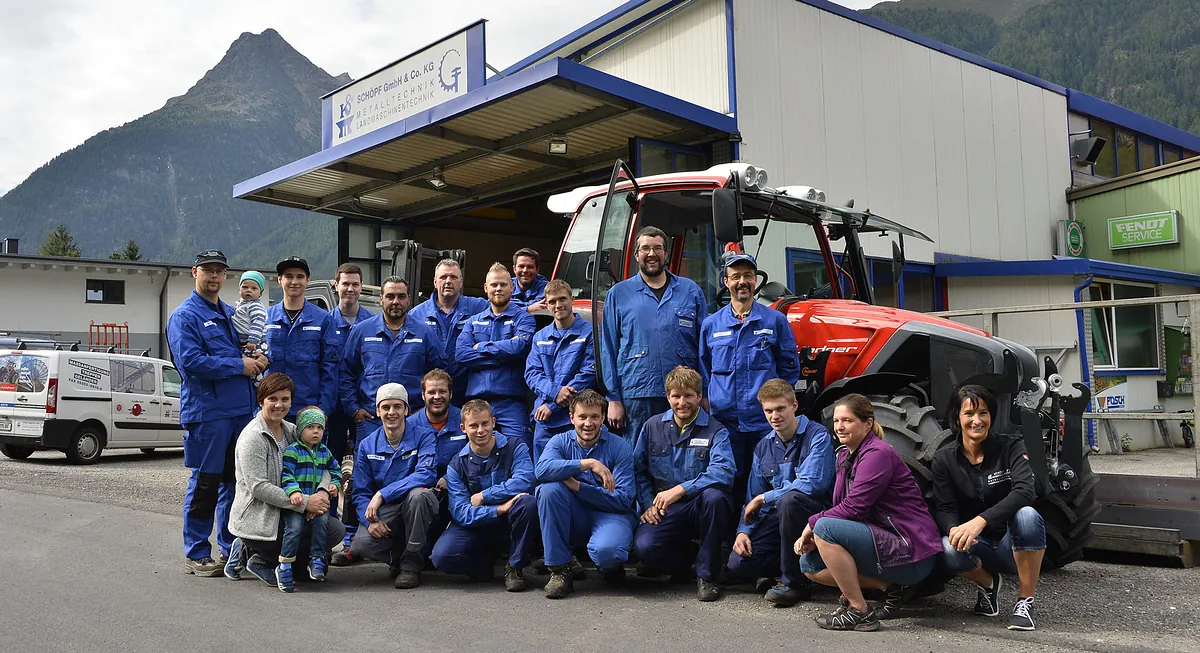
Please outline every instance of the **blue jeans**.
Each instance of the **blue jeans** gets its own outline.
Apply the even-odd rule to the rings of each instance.
[[[640,435],[643,425],[653,416],[668,411],[670,407],[665,397],[652,397],[648,398],[628,398],[622,401],[626,414],[626,425],[622,435],[632,448],[636,445],[637,439]]]
[[[535,493],[544,549],[544,559],[547,567],[565,565],[571,561],[573,547],[586,544],[589,556],[601,571],[613,570],[628,560],[636,517],[632,510],[628,513],[611,513],[587,506],[561,482],[551,482],[537,486]]]
[[[279,563],[293,563],[296,559],[299,545],[306,523],[305,513],[300,513],[289,510],[282,510],[283,528],[279,558]],[[324,553],[327,549],[326,542],[333,517],[328,512],[315,517],[311,520],[311,541],[310,549],[313,558],[324,557]]]
[[[904,585],[914,585],[925,579],[932,572],[937,560],[937,556],[899,566],[882,568],[879,566],[873,538],[868,526],[860,522],[825,517],[818,520],[814,528],[814,534],[826,542],[839,545],[849,552],[855,561],[858,572],[863,576],[880,578],[893,584]],[[816,550],[800,556],[800,570],[807,574],[816,574],[827,567]]]
[[[986,571],[993,573],[1018,573],[1013,551],[1025,551],[1044,550],[1047,545],[1046,533],[1042,516],[1033,508],[1028,506],[1022,508],[1009,520],[1007,532],[999,541],[979,536],[967,552],[956,551],[950,544],[948,536],[942,538],[944,550],[943,558],[946,569],[955,575],[969,572],[981,566]]]

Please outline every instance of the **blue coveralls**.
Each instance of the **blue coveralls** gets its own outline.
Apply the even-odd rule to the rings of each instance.
[[[367,529],[366,509],[377,491],[383,495],[385,508],[408,502],[410,490],[433,487],[436,482],[436,443],[432,431],[417,433],[406,429],[396,449],[388,443],[384,429],[381,427],[359,441],[356,446],[352,494],[360,525],[354,539],[352,553],[357,556],[389,561],[384,542],[372,537]],[[398,533],[394,525],[389,539],[394,547],[391,551],[390,562],[417,572],[424,566],[425,534],[431,522],[405,525],[407,533]],[[431,498],[431,516],[436,516],[437,502]]]
[[[335,408],[329,415],[325,437],[325,442],[334,456],[340,461],[347,454],[353,454],[353,443],[357,434],[351,415],[347,414],[342,404],[340,393],[340,378],[341,364],[345,346],[352,326],[335,306],[329,313],[332,321],[334,349],[336,357],[335,380]],[[366,321],[374,315],[360,304],[355,320],[355,324]]]
[[[212,556],[210,539],[215,517],[218,527],[218,544],[222,554],[227,556],[234,539],[228,530],[229,512],[234,496],[234,450],[237,437],[252,417],[255,409],[254,392],[250,377],[245,376],[241,350],[232,322],[234,308],[223,302],[213,305],[194,291],[175,310],[168,320],[166,333],[173,360],[181,376],[180,420],[184,427],[184,463],[191,471],[184,499],[184,522],[183,537],[186,557],[197,561]]]
[[[780,312],[755,302],[744,322],[736,318],[731,307],[722,308],[705,319],[701,328],[700,366],[713,416],[728,427],[735,458],[739,491],[743,487],[749,468],[750,456],[759,440],[772,432],[757,398],[757,392],[765,382],[774,378],[782,378],[794,387],[799,378],[799,362],[795,338],[786,317]]]
[[[525,362],[536,327],[534,318],[516,303],[510,302],[502,314],[496,316],[491,307],[473,316],[458,338],[456,356],[460,370],[468,375],[466,395],[468,399],[482,398],[488,401],[492,407],[497,430],[509,437],[519,439],[532,449],[527,400],[527,388],[523,377]]]
[[[584,320],[576,312],[571,328],[560,330],[552,323],[535,334],[530,352],[526,361],[524,377],[526,384],[537,396],[531,417],[541,405],[548,405],[552,415],[544,421],[534,421],[533,446],[534,461],[538,459],[547,442],[556,434],[573,429],[568,407],[556,403],[556,398],[562,387],[568,386],[579,392],[594,387],[596,378],[591,324]]]
[[[755,448],[746,495],[746,502],[761,494],[765,496],[757,523],[748,524],[742,519],[737,531],[751,536],[752,557],[745,559],[732,551],[727,566],[736,575],[748,577],[779,577],[782,584],[789,587],[793,582],[805,583],[799,568],[799,558],[794,552],[794,543],[802,533],[810,516],[828,507],[835,473],[835,463],[831,436],[823,426],[800,415],[796,435],[785,444],[775,433],[762,439]]]
[[[600,571],[609,571],[621,566],[628,558],[636,517],[634,510],[635,487],[631,446],[623,439],[602,428],[598,441],[588,450],[579,445],[574,431],[559,434],[550,440],[535,468],[538,485],[535,492],[542,535],[545,564],[549,567],[569,564],[573,547],[586,544],[589,555]],[[585,458],[594,458],[609,468],[615,479],[615,491],[607,491],[593,472],[581,472],[580,461]],[[560,481],[575,477],[580,483],[579,492],[574,492]]]
[[[339,376],[340,395],[344,410],[352,416],[359,408],[377,416],[359,423],[357,429],[358,440],[382,425],[376,413],[375,401],[378,388],[384,384],[393,382],[403,384],[408,393],[410,414],[423,407],[420,382],[426,372],[444,365],[441,345],[437,335],[422,320],[406,319],[399,333],[393,338],[381,313],[354,325],[346,341]]]
[[[435,297],[431,297],[412,309],[409,314],[409,319],[422,320],[439,335],[446,367],[442,368],[453,377],[452,404],[459,407],[466,401],[467,375],[457,364],[456,349],[459,336],[473,315],[489,309],[491,303],[485,298],[460,295],[456,304],[450,312],[443,311],[437,305]]]
[[[469,442],[461,427],[461,409],[452,405],[447,408],[446,420],[440,430],[435,430],[430,422],[426,411],[422,409],[408,416],[406,420],[406,431],[419,436],[430,433],[436,442],[436,475],[438,479],[445,477],[449,464]],[[440,509],[428,534],[426,550],[430,550],[450,522],[449,507],[447,495],[439,497]]]
[[[607,294],[601,327],[601,369],[609,401],[622,401],[628,422],[622,434],[632,446],[644,423],[652,416],[668,410],[664,380],[668,372],[680,364],[698,370],[700,325],[708,310],[706,300],[699,286],[690,279],[667,272],[668,281],[661,303],[639,274],[614,285]]]
[[[524,307],[542,300],[545,294],[545,288],[548,283],[548,279],[541,274],[537,274],[529,289],[522,289],[518,282],[517,277],[513,276],[511,279],[513,289],[512,296],[512,301],[517,303]]]
[[[508,564],[517,569],[526,568],[536,547],[540,534],[537,516],[537,504],[533,495],[534,477],[533,464],[525,443],[496,433],[493,451],[486,457],[481,457],[472,452],[469,445],[463,447],[451,462],[446,474],[449,508],[453,522],[442,535],[435,546],[431,557],[435,567],[444,572],[478,578],[490,578],[494,561],[498,553],[509,550]],[[498,515],[497,506],[505,502],[522,493],[505,516]],[[482,492],[482,506],[472,506],[471,496]]]
[[[634,451],[634,462],[639,510],[641,514],[651,507],[656,494],[681,485],[687,496],[669,507],[657,525],[641,522],[637,527],[634,540],[635,556],[645,564],[676,574],[689,572],[690,560],[680,553],[689,549],[693,539],[700,539],[700,549],[695,559],[696,573],[699,578],[716,582],[721,574],[721,542],[728,537],[736,509],[729,493],[734,475],[733,456],[726,428],[701,409],[692,422],[681,431],[671,410],[645,423]]]
[[[316,405],[327,415],[331,415],[338,402],[338,339],[329,313],[306,301],[294,323],[289,321],[282,303],[277,303],[268,309],[266,332],[271,362],[268,373],[283,373],[293,380],[295,388],[287,419],[294,422],[299,410],[310,405]]]

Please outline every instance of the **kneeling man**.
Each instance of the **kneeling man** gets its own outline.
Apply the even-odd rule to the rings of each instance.
[[[436,441],[432,432],[407,431],[405,421],[408,410],[408,393],[401,383],[387,383],[378,388],[376,408],[383,425],[357,444],[353,474],[353,504],[359,512],[360,526],[351,546],[350,559],[368,558],[388,563],[397,589],[416,588],[420,583],[420,573],[424,566],[424,549],[427,531],[439,508],[436,495],[432,488],[436,481]]]
[[[719,598],[718,582],[722,567],[721,543],[732,527],[736,508],[729,493],[734,477],[734,457],[727,429],[700,408],[702,381],[698,371],[679,365],[666,375],[665,386],[670,410],[645,422],[635,447],[634,464],[641,523],[637,528],[634,543],[635,556],[644,564],[678,576],[690,573],[691,562],[680,553],[689,550],[693,539],[700,539],[700,549],[695,561],[699,601],[713,601]]]
[[[552,575],[545,588],[546,598],[564,598],[574,589],[570,565],[573,547],[586,544],[589,555],[606,581],[617,584],[625,578],[624,563],[628,557],[636,516],[633,505],[635,495],[631,447],[622,437],[611,434],[603,425],[608,402],[595,390],[585,390],[571,397],[570,412],[573,430],[552,437],[535,467],[537,482],[536,495],[543,542],[545,563]]]
[[[432,554],[433,564],[442,572],[465,575],[482,581],[493,578],[493,562],[499,553],[510,552],[504,575],[506,590],[515,592],[527,589],[524,571],[529,562],[539,536],[536,501],[531,494],[534,482],[533,464],[526,444],[518,439],[495,433],[495,418],[487,401],[475,399],[467,402],[461,410],[461,427],[468,437],[468,444],[450,461],[445,477],[452,523],[437,541]]]

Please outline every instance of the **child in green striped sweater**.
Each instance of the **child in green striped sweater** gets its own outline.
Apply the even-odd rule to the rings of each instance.
[[[335,500],[340,489],[342,473],[340,465],[322,441],[327,418],[321,409],[310,405],[298,413],[296,422],[297,440],[283,451],[282,476],[281,483],[285,493],[289,494],[292,505],[302,505],[305,497],[317,491],[321,486],[325,473],[329,475],[329,492],[331,500]],[[305,513],[283,511],[284,526],[277,574],[278,588],[286,593],[294,591],[294,579],[292,564],[295,560],[305,522]],[[311,580],[324,581],[328,563],[326,543],[331,515],[327,512],[311,519],[311,548],[308,569]]]

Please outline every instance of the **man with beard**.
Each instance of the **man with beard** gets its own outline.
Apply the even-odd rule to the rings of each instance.
[[[666,376],[665,383],[671,410],[646,422],[634,451],[634,464],[641,523],[637,528],[634,543],[635,556],[647,567],[686,577],[693,562],[681,552],[693,550],[691,541],[698,538],[700,545],[695,561],[699,601],[716,601],[720,595],[718,585],[722,567],[721,544],[728,536],[734,520],[735,506],[729,493],[734,475],[733,455],[726,428],[701,409],[702,381],[699,373],[689,368],[677,367]]]
[[[553,437],[535,466],[536,479],[540,484],[535,490],[545,555],[545,564],[552,574],[545,588],[546,598],[563,599],[573,590],[572,547],[585,545],[604,581],[616,585],[626,578],[623,563],[627,560],[635,522],[634,502],[635,492],[632,451],[626,440],[608,432],[603,426],[606,400],[594,390],[585,390],[571,397],[570,408],[573,430]]]
[[[255,404],[251,379],[267,368],[268,360],[260,355],[243,357],[233,325],[234,309],[219,298],[228,270],[226,257],[219,250],[207,250],[197,255],[191,272],[196,282],[194,292],[175,309],[167,323],[166,334],[174,362],[182,378],[180,402],[180,420],[184,428],[184,465],[191,471],[184,499],[184,520],[185,572],[206,577],[222,575],[222,563],[213,559],[210,538],[216,519],[220,556],[227,558],[234,539],[228,530],[229,513],[234,497],[234,453],[237,436],[253,416]]]
[[[540,533],[537,520],[537,504],[532,494],[534,479],[533,465],[524,443],[494,432],[495,421],[486,401],[476,399],[467,402],[461,411],[462,427],[470,441],[454,456],[445,477],[449,494],[449,508],[453,521],[434,547],[432,557],[434,565],[443,572],[464,575],[483,582],[493,578],[493,563],[499,553],[509,552],[504,575],[506,590],[513,592],[524,591],[527,587],[524,571],[532,556]]]
[[[337,381],[338,341],[330,314],[305,300],[305,291],[310,281],[310,269],[305,259],[292,255],[277,264],[277,279],[283,291],[283,300],[268,309],[266,331],[271,363],[267,373],[283,373],[293,380],[295,387],[291,409],[286,419],[294,423],[300,408],[316,404],[326,415],[331,413],[338,402]]]
[[[668,255],[666,233],[649,225],[638,232],[635,243],[639,274],[614,285],[608,292],[602,324],[601,358],[603,379],[608,395],[608,423],[615,428],[623,428],[623,435],[632,447],[646,420],[669,409],[663,382],[668,372],[678,366],[698,368],[700,324],[707,311],[707,304],[702,291],[693,280],[670,273],[665,267]]]
[[[729,428],[736,466],[734,496],[744,495],[752,452],[760,440],[773,431],[756,399],[759,388],[769,379],[780,378],[794,386],[799,378],[799,363],[796,341],[786,317],[780,312],[754,301],[757,265],[750,254],[732,253],[726,257],[724,283],[730,294],[730,305],[715,312],[703,321],[700,343],[700,363],[713,417]]]
[[[414,308],[410,313],[411,319],[423,321],[439,336],[446,365],[444,369],[453,377],[452,404],[460,407],[466,398],[467,374],[458,367],[456,356],[457,339],[472,316],[488,309],[490,304],[486,298],[462,295],[463,283],[462,269],[459,263],[451,259],[443,259],[436,266],[434,272],[434,295]]]
[[[428,434],[436,441],[436,463],[437,481],[435,489],[441,503],[439,514],[432,525],[427,538],[427,549],[431,549],[449,522],[449,509],[446,492],[446,475],[449,464],[462,450],[467,443],[467,434],[462,431],[460,409],[451,404],[451,376],[441,368],[431,370],[421,378],[421,387],[424,409],[417,410],[406,419],[406,429],[421,436]]]
[[[511,301],[512,286],[508,270],[500,263],[494,263],[487,274],[485,288],[491,308],[473,316],[458,338],[456,356],[459,367],[468,374],[467,399],[485,399],[491,404],[499,431],[508,437],[518,439],[531,449],[532,445],[528,427],[529,409],[526,402],[527,390],[523,376],[526,359],[536,327],[533,317],[520,306]]]
[[[555,321],[535,334],[532,347],[525,366],[525,381],[537,397],[534,415],[533,454],[535,463],[546,444],[553,436],[572,428],[567,408],[571,396],[594,385],[596,379],[591,325],[573,311],[573,300],[569,285],[560,278],[548,283],[545,290],[545,300]]]
[[[538,252],[530,248],[522,248],[513,254],[513,269],[514,275],[511,280],[514,288],[512,297],[512,301],[525,307],[527,311],[531,313],[548,308],[545,299],[545,290],[548,280],[542,275],[538,273],[540,258]]]

